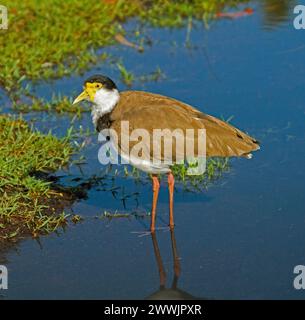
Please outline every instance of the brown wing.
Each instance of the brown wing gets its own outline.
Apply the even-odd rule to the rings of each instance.
[[[121,120],[129,121],[129,135],[132,130],[141,128],[145,129],[151,134],[154,129],[168,129],[172,131],[178,129],[182,130],[184,135],[187,129],[194,129],[195,135],[191,140],[193,140],[196,156],[198,153],[198,129],[206,129],[206,152],[208,157],[221,157],[246,156],[251,152],[259,149],[259,145],[257,141],[241,131],[225,122],[211,116],[207,115],[188,105],[174,99],[155,94],[138,91],[126,91],[121,93],[120,101],[112,113],[111,118],[113,122],[111,127],[119,133],[121,130]],[[185,146],[190,139],[185,139],[185,144],[183,147],[176,146],[175,139],[173,141],[172,154],[178,157],[176,161],[186,158]],[[149,149],[148,147],[145,152],[149,153],[152,159],[152,141]],[[161,158],[164,159],[164,143],[162,140],[161,153]],[[138,142],[132,142],[129,147],[131,148]]]

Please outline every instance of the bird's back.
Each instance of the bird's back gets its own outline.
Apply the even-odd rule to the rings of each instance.
[[[175,99],[156,94],[140,91],[125,91],[120,93],[120,101],[113,111],[111,115],[113,122],[112,128],[120,131],[120,120],[128,121],[130,132],[135,129],[143,128],[151,134],[154,129],[167,129],[171,130],[180,129],[185,133],[187,129],[193,129],[197,131],[200,129],[206,129],[206,155],[209,157],[224,157],[243,156],[248,157],[251,152],[259,149],[259,145],[258,141],[229,124],[212,116],[203,113],[191,106]],[[198,152],[197,147],[198,136],[195,131],[194,141],[195,153]],[[173,143],[173,151],[177,145]]]

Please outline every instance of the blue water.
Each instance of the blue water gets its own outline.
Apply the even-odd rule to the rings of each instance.
[[[181,267],[178,287],[192,296],[225,299],[278,299],[305,298],[305,292],[293,289],[294,265],[305,264],[304,248],[305,208],[305,169],[304,165],[305,151],[305,30],[296,31],[293,27],[292,1],[285,1],[292,6],[286,13],[274,13],[273,18],[265,19],[261,6],[254,5],[255,15],[233,20],[223,19],[213,22],[208,30],[195,21],[190,34],[190,44],[186,43],[187,29],[155,29],[145,26],[143,31],[152,41],[152,46],[146,46],[144,54],[121,46],[107,48],[103,51],[122,58],[127,69],[138,75],[149,74],[159,66],[167,77],[157,82],[135,83],[133,88],[155,92],[174,97],[195,106],[204,112],[226,119],[233,115],[232,123],[261,141],[262,147],[252,160],[238,159],[230,161],[230,171],[207,190],[199,193],[187,193],[178,187],[175,197],[175,235]],[[139,237],[132,231],[144,231],[150,224],[149,218],[123,218],[110,220],[94,219],[105,211],[144,212],[150,210],[151,188],[150,183],[138,184],[132,179],[117,178],[115,182],[120,196],[115,200],[110,190],[112,182],[111,177],[105,176],[105,192],[92,187],[87,198],[72,205],[72,210],[85,218],[82,223],[70,226],[62,233],[41,238],[40,246],[35,240],[25,240],[2,254],[9,269],[9,289],[3,293],[6,298],[29,298],[124,299],[145,298],[159,289],[159,274],[151,237]],[[81,76],[74,76],[49,83],[41,83],[35,87],[36,92],[47,99],[55,92],[75,96],[81,89],[83,79],[95,72],[107,74],[116,81],[120,89],[125,90],[116,67],[103,62]],[[98,148],[97,137],[92,135],[84,152],[87,160],[81,171],[76,166],[72,168],[63,180],[66,184],[75,177],[86,178],[104,171],[97,159]],[[169,287],[173,277],[173,262],[170,232],[158,231],[157,238]],[[26,117],[36,119],[36,126],[45,131],[51,126],[59,136],[70,124],[71,118],[36,113]],[[168,221],[167,187],[163,184],[159,200],[157,226],[166,226]],[[90,114],[86,114],[77,124],[92,129]],[[126,210],[119,197],[139,192],[126,201]],[[137,25],[137,21],[131,21],[124,27],[131,32]]]

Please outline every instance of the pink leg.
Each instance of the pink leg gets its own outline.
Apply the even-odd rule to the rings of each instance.
[[[173,207],[173,202],[174,186],[174,182],[175,182],[173,174],[170,172],[168,175],[168,179],[169,197],[169,204],[170,216],[169,223],[170,229],[173,229],[174,227]]]
[[[160,184],[157,176],[153,175],[152,180],[153,178],[153,200],[152,204],[151,221],[151,225],[150,229],[152,233],[155,232],[155,227],[156,209],[157,203],[159,190],[160,186]]]

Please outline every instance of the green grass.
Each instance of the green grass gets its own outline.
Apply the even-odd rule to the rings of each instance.
[[[131,87],[135,79],[135,77],[133,73],[127,70],[123,63],[119,62],[117,63],[117,67],[120,73],[121,80],[126,86]]]
[[[4,0],[0,3],[8,7],[9,30],[0,30],[0,40],[3,44],[0,49],[0,86],[5,89],[11,98],[16,98],[16,95],[23,86],[25,80],[37,81],[43,79],[58,78],[86,70],[101,60],[105,60],[105,55],[98,53],[96,49],[116,43],[115,36],[123,30],[121,23],[132,17],[137,17],[141,20],[154,26],[163,27],[179,27],[187,23],[187,18],[193,17],[197,19],[206,21],[225,6],[234,6],[239,3],[248,1],[242,0],[182,0],[178,1],[162,0],[148,1],[106,0],[93,1],[87,0],[69,0],[65,1],[57,0],[27,0],[23,1],[15,0]]]
[[[184,190],[194,192],[199,192],[204,189],[208,189],[209,186],[223,176],[224,173],[228,172],[230,168],[229,165],[229,158],[207,158],[206,170],[204,174],[198,175],[187,175],[188,166],[181,164],[177,164],[172,167],[172,171],[175,177],[176,181],[182,183]]]
[[[23,120],[19,119],[15,120],[4,116],[0,116],[0,240],[13,238],[19,235],[26,234],[31,234],[36,237],[39,234],[52,232],[62,225],[66,223],[67,216],[63,213],[63,207],[65,195],[50,188],[50,183],[39,179],[35,177],[35,173],[40,172],[49,172],[57,170],[67,164],[73,152],[68,136],[61,139],[56,138],[50,133],[45,135],[37,131],[32,130]]]
[[[73,97],[70,97],[58,95],[53,95],[50,101],[46,101],[43,99],[38,98],[33,96],[30,103],[17,101],[13,101],[12,107],[15,112],[22,113],[26,113],[34,111],[54,112],[58,114],[70,114],[74,116],[80,117],[84,112],[88,112],[90,110],[85,108],[82,104],[77,104],[73,105]]]
[[[166,78],[166,76],[159,66],[154,71],[150,73],[145,75],[137,76],[133,73],[132,72],[127,70],[124,64],[120,61],[116,63],[116,65],[119,72],[121,81],[128,87],[131,87],[135,81],[138,81],[142,83],[149,82],[156,82]]]

